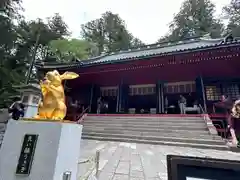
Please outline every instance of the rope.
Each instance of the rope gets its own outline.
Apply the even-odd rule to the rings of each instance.
[[[90,175],[95,174],[93,175],[97,174],[98,169],[99,157],[99,152],[96,152],[96,155],[90,157],[86,160],[85,160],[78,162],[78,164],[82,164],[90,162],[90,166],[91,166],[85,174],[78,179],[79,180],[86,180],[88,179]],[[96,173],[93,172],[96,171]]]

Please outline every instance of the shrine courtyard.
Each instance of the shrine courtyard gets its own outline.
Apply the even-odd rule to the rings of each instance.
[[[114,142],[104,141],[86,140],[82,140],[81,145],[81,156],[79,161],[81,161],[95,155],[96,151],[100,151],[99,178],[98,180],[167,180],[167,168],[166,155],[170,154],[177,155],[189,156],[198,157],[207,157],[223,159],[236,160],[240,160],[240,153],[237,153],[229,151],[223,151],[207,149],[200,149],[185,147],[179,147],[159,145],[142,144],[132,143]],[[79,176],[85,174],[89,168],[89,163],[84,164],[79,164]]]

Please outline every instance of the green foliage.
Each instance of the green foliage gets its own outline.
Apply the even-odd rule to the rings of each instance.
[[[102,52],[112,52],[127,49],[132,47],[135,46],[143,45],[143,41],[142,43],[139,39],[133,37],[133,36],[127,29],[124,21],[120,18],[118,14],[114,14],[111,12],[107,12],[102,15],[102,17],[91,21],[83,25],[82,26],[82,37],[87,41],[95,43],[98,48],[99,52],[99,56]]]
[[[234,36],[240,36],[240,2],[237,0],[231,0],[230,4],[224,7],[223,10],[223,11],[228,19],[229,19],[229,22],[227,26],[226,32],[227,34],[231,33]]]
[[[174,17],[174,18],[169,27],[170,29],[170,33],[164,37],[159,40],[159,42],[161,42],[167,40],[173,41],[177,41],[192,37],[201,36],[208,34],[213,38],[217,38],[222,36],[221,35],[223,31],[223,25],[220,20],[214,17],[215,7],[215,5],[209,0],[185,0],[182,5],[180,10]]]
[[[146,45],[138,38],[133,37],[131,41],[131,46],[134,47],[138,47]]]
[[[48,22],[46,24],[40,19],[33,21],[26,22],[25,20],[20,18],[18,12],[21,8],[21,0],[2,0],[0,3],[0,36],[1,34],[0,43],[0,108],[5,107],[9,104],[8,103],[12,96],[18,95],[18,93],[13,86],[24,83],[26,76],[25,76],[29,66],[30,62],[34,59],[36,53],[36,59],[44,59],[48,54],[48,45],[51,41],[55,40],[60,39],[69,34],[66,24],[62,19],[60,15],[56,14],[52,17],[48,18]],[[14,25],[13,21],[17,19],[18,24]],[[40,37],[38,42],[36,43],[38,37]],[[33,70],[33,76],[35,76],[34,72]]]
[[[57,58],[58,61],[66,62],[70,62],[73,59],[85,60],[92,56],[94,56],[98,53],[97,51],[97,47],[92,43],[87,42],[89,41],[74,39],[69,40],[65,39],[62,39],[58,40],[54,40],[50,42],[50,51],[54,53]]]
[[[17,16],[18,14],[19,16],[18,11],[20,8],[21,10],[21,5],[20,7],[22,0],[1,0],[0,3],[0,15],[3,16],[8,17],[12,17],[12,18]]]
[[[53,39],[57,39],[62,38],[65,36],[67,36],[71,34],[69,33],[67,24],[66,24],[61,16],[57,13],[52,17],[49,17],[48,20],[48,26],[49,28]]]

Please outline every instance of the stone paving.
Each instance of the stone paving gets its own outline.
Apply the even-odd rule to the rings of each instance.
[[[240,160],[240,153],[236,153],[228,151],[224,151],[205,149],[198,149],[186,147],[179,147],[158,145],[140,144],[133,143],[113,142],[104,141],[86,140],[82,140],[81,147],[81,155],[80,160],[86,159],[91,156],[95,154],[97,150],[100,150],[99,180],[167,180],[167,168],[166,155],[170,154],[203,157],[208,157],[225,159]],[[85,164],[79,164],[79,176],[86,172],[89,166]]]

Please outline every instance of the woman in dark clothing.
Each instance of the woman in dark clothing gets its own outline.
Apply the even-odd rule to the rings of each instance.
[[[24,104],[18,101],[16,102],[14,102],[9,109],[9,113],[12,113],[12,119],[17,120],[19,120],[19,118],[24,116]]]

